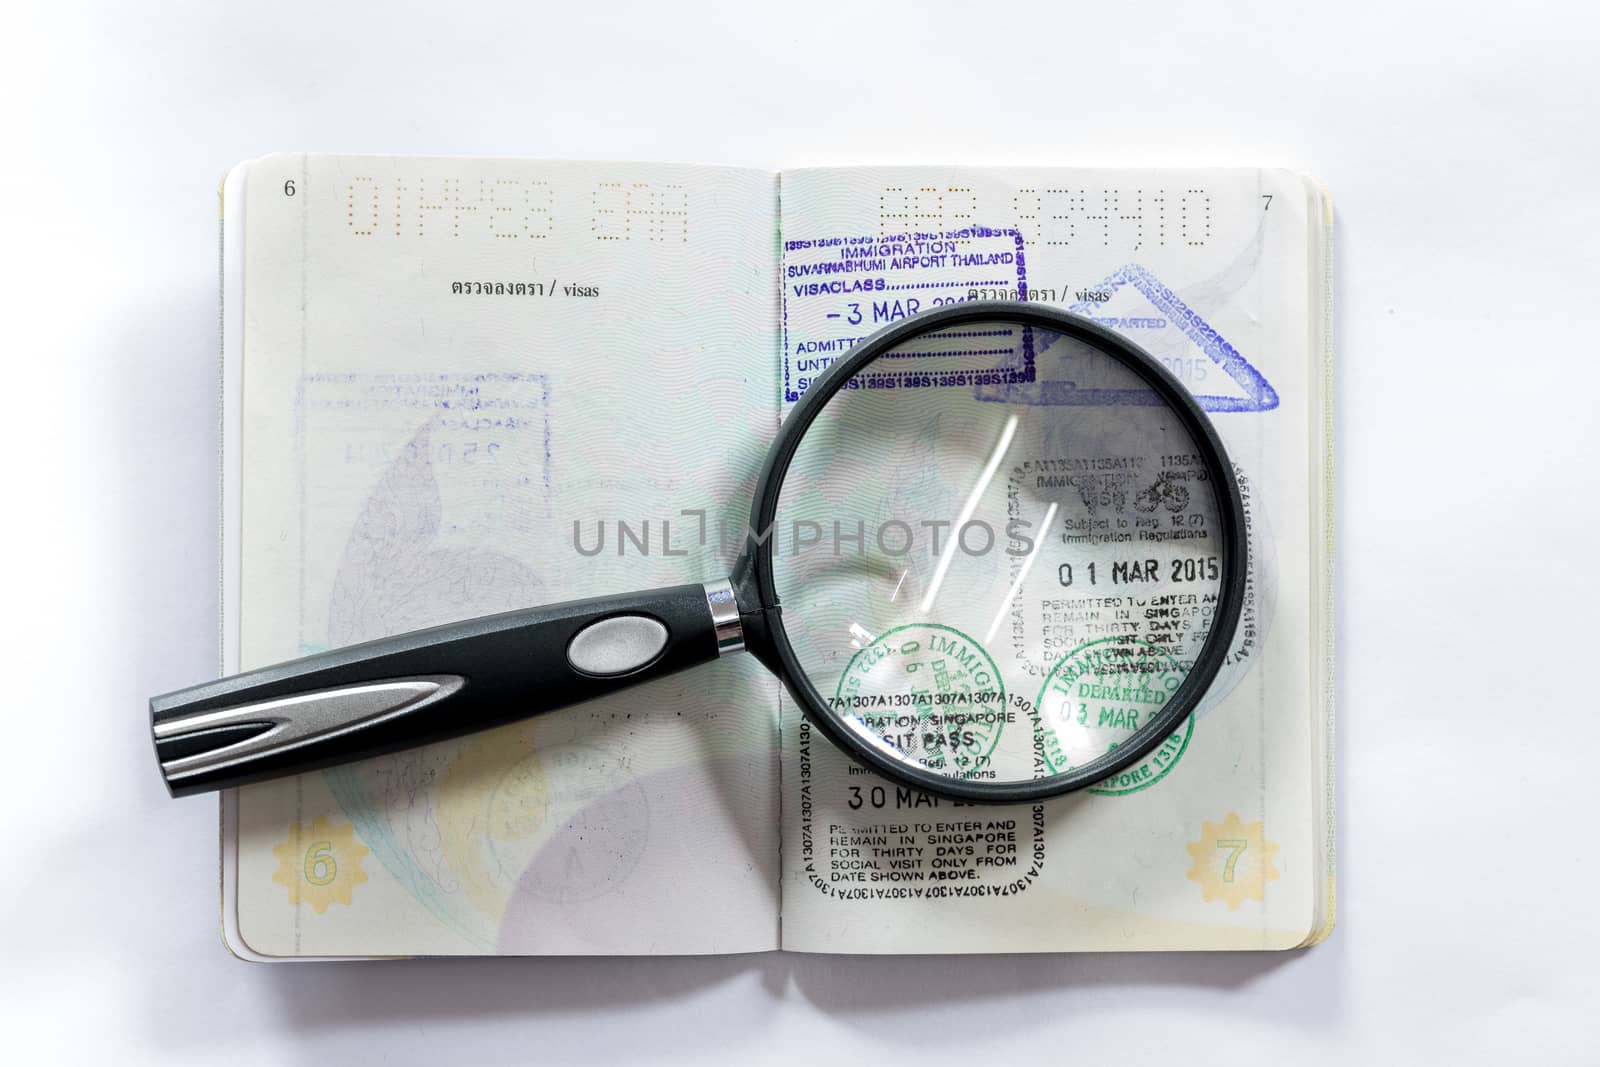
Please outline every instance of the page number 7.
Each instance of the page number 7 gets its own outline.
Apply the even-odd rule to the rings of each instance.
[[[1222,880],[1226,883],[1233,883],[1235,879],[1235,872],[1237,861],[1248,845],[1248,840],[1235,838],[1236,839],[1217,839],[1216,844],[1217,849],[1227,849],[1231,850],[1224,866]]]
[[[1271,202],[1273,198],[1273,194],[1261,194],[1264,201],[1263,210],[1266,211],[1270,210]]]

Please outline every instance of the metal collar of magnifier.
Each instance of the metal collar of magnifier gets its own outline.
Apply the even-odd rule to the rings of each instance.
[[[1123,745],[1087,763],[1052,776],[1025,782],[966,781],[902,763],[841,728],[801,665],[784,628],[771,562],[775,538],[765,537],[747,547],[732,573],[746,647],[782,679],[812,725],[854,758],[889,777],[937,795],[973,802],[1014,803],[1039,800],[1088,787],[1141,761],[1193,712],[1225,661],[1244,604],[1248,556],[1243,500],[1233,468],[1214,426],[1186,388],[1153,356],[1119,335],[1082,316],[1026,301],[971,301],[919,313],[880,330],[856,345],[810,386],[784,422],[759,475],[748,529],[759,533],[772,529],[783,480],[804,434],[836,392],[862,368],[913,336],[974,323],[1001,320],[1077,339],[1111,355],[1140,376],[1177,415],[1199,451],[1217,502],[1222,565],[1219,597],[1211,628],[1185,680],[1144,728]]]

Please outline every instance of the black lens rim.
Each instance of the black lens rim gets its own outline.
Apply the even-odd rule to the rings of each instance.
[[[1155,358],[1130,341],[1082,316],[1023,301],[969,301],[917,313],[874,333],[812,383],[783,424],[767,456],[755,489],[750,530],[769,533],[776,515],[782,483],[805,432],[835,394],[862,367],[916,335],[975,322],[1001,319],[1063,334],[1106,351],[1144,379],[1178,415],[1201,452],[1217,501],[1224,558],[1217,611],[1210,633],[1195,658],[1194,667],[1160,712],[1129,742],[1087,764],[1050,777],[1024,782],[995,782],[952,778],[894,760],[839,723],[799,662],[784,626],[773,571],[774,538],[769,535],[753,546],[749,556],[778,673],[810,723],[854,759],[892,779],[936,795],[982,803],[1034,802],[1087,788],[1139,762],[1172,733],[1195,710],[1223,665],[1243,610],[1248,566],[1248,547],[1243,501],[1231,461],[1212,422],[1185,387]]]

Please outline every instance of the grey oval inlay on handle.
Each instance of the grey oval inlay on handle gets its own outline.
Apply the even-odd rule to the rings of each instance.
[[[575,669],[589,675],[613,676],[631,673],[648,665],[660,655],[668,640],[668,631],[665,625],[653,617],[642,615],[619,615],[591,623],[572,638],[566,651],[569,664]]]

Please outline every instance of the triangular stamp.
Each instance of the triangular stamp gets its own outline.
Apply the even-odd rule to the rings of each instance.
[[[1130,262],[1079,294],[1093,294],[1065,309],[1090,319],[1129,338],[1167,367],[1189,390],[1203,409],[1209,412],[1257,412],[1275,409],[1280,402],[1277,392],[1260,371],[1183,300],[1142,265]],[[1029,383],[980,388],[985,399],[1051,406],[1136,404],[1156,402],[1154,394],[1143,390],[1109,389],[1051,376],[1052,366],[1062,367],[1062,361],[1050,359],[1051,337],[1037,339],[1035,374]]]

